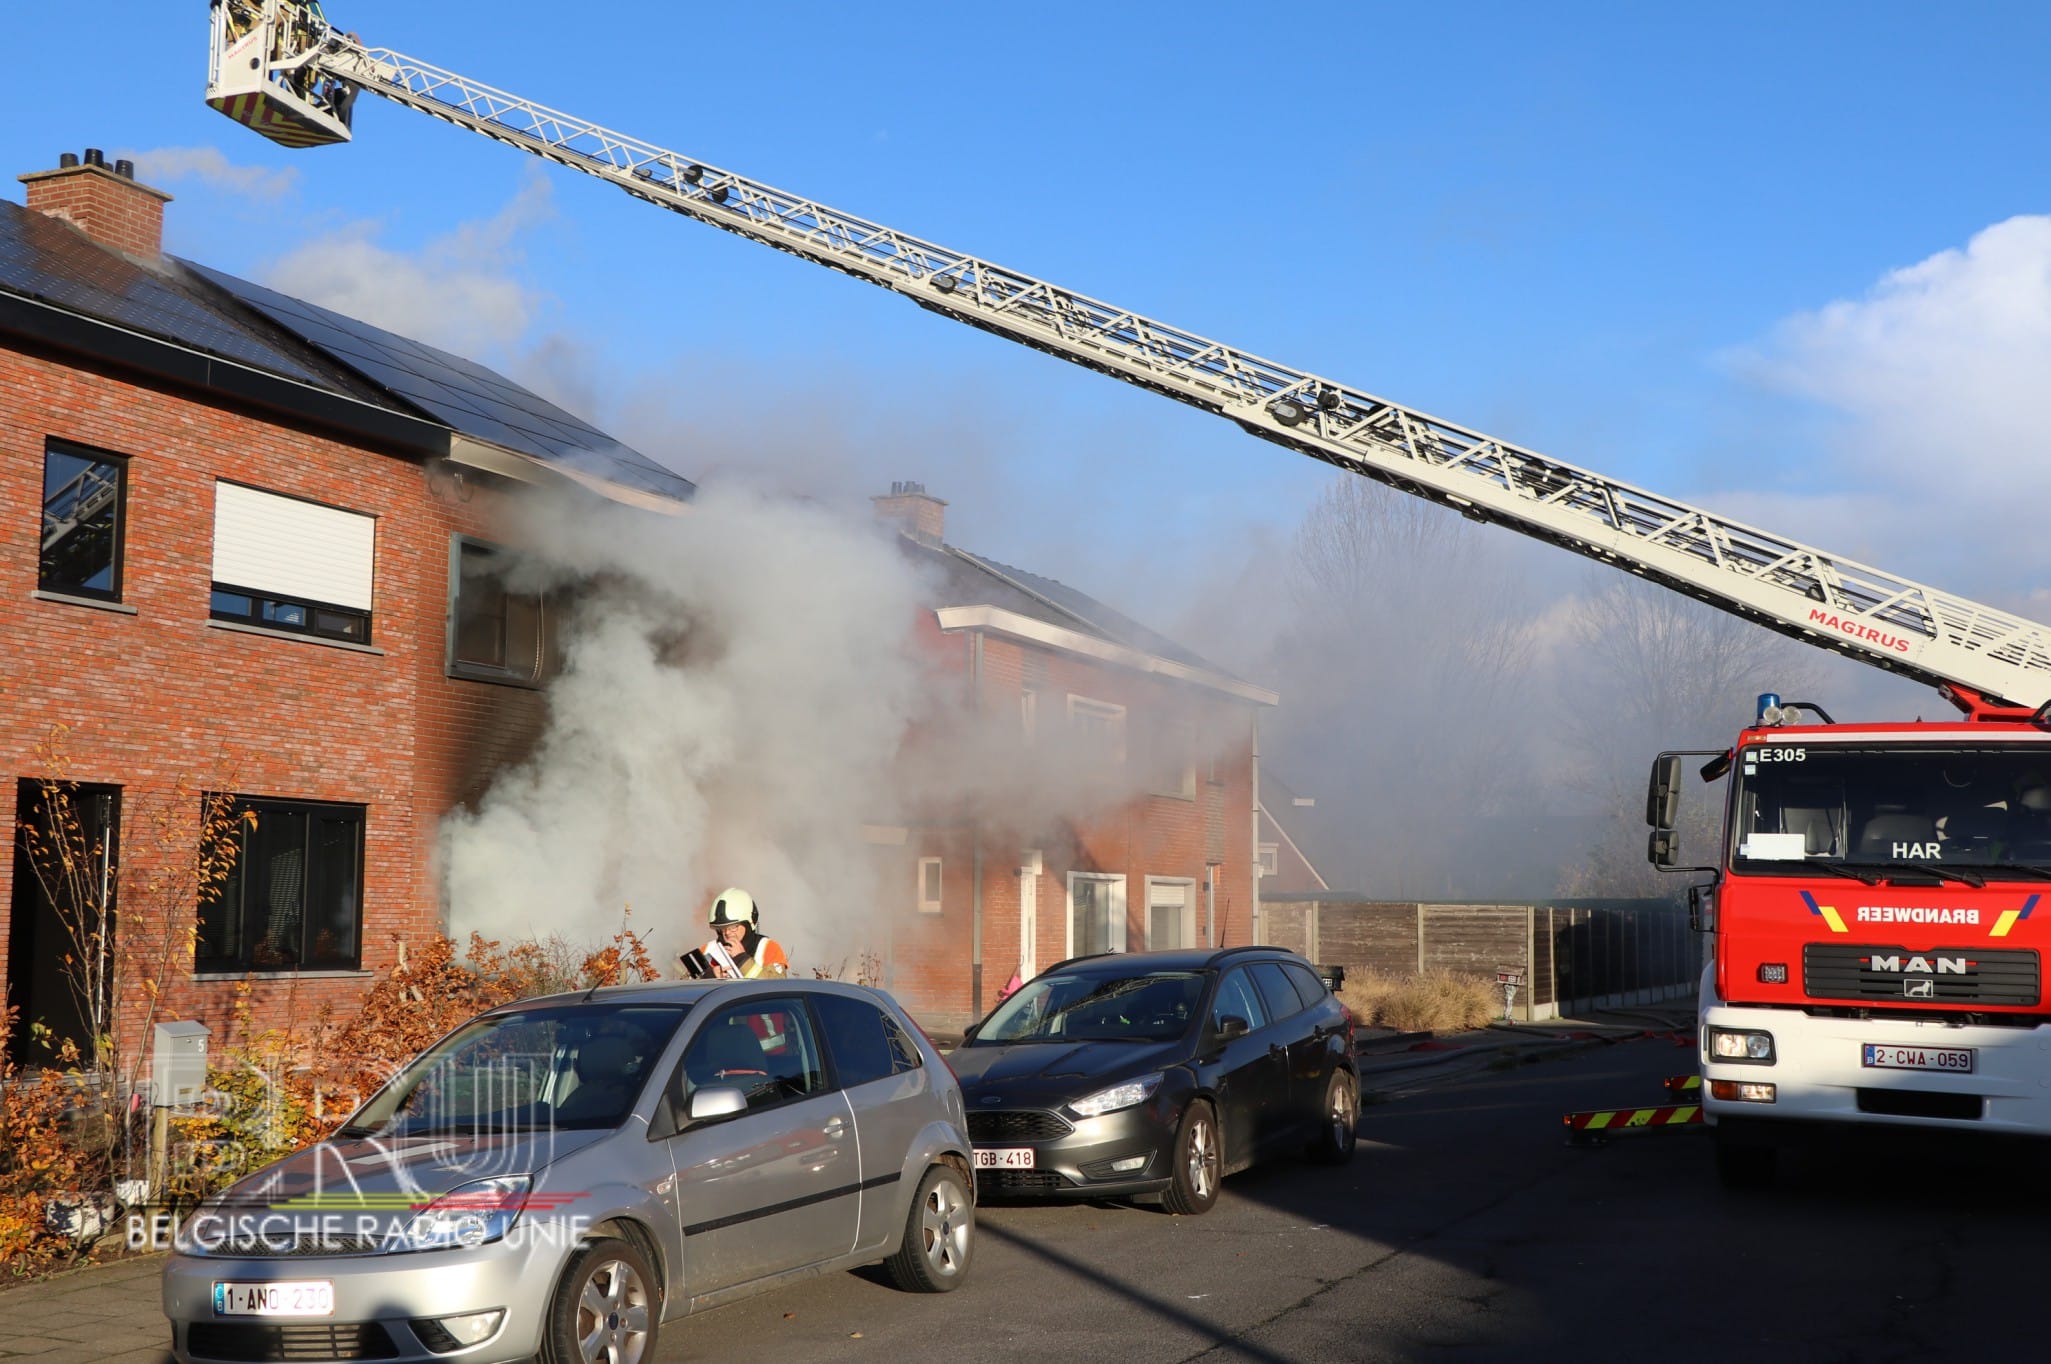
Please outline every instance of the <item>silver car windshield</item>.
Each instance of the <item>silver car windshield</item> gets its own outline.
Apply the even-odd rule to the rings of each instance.
[[[413,1060],[352,1117],[339,1136],[482,1135],[552,1129],[607,1129],[619,1125],[642,1091],[651,1068],[689,1010],[686,1004],[623,1004],[602,1002],[485,1014],[462,1027]]]
[[[1155,972],[1116,977],[1097,973],[1054,974],[1034,979],[1006,998],[969,1045],[1046,1041],[1169,1040],[1186,1034],[1195,1017],[1207,976],[1199,972]]]
[[[1939,746],[1928,743],[1862,746],[1807,744],[1795,739],[1784,745],[1749,745],[1738,752],[1733,861],[1735,871],[1786,874],[1788,863],[1816,864],[1857,874],[1919,868],[1968,880],[2005,871],[2029,877],[2051,876],[2051,753],[2042,745]]]

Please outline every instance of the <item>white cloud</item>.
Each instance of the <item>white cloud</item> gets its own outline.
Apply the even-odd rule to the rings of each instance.
[[[516,349],[539,313],[544,296],[517,278],[521,235],[553,214],[548,183],[537,174],[530,176],[516,196],[491,218],[465,224],[411,252],[393,250],[378,243],[379,223],[358,222],[299,246],[259,272],[264,282],[287,293],[473,359]]]
[[[139,180],[154,185],[172,184],[191,179],[262,202],[276,201],[296,188],[299,176],[296,167],[272,168],[234,163],[216,147],[206,146],[122,150],[116,155],[135,161]]]
[[[1763,507],[1789,499],[1757,492],[1714,501],[1721,510],[1743,501],[1763,508],[1748,518],[1767,528],[1952,590],[2017,605],[2048,576],[2035,524],[2051,486],[2051,459],[2044,458],[2044,433],[2051,428],[2051,325],[2051,216],[2016,216],[1980,231],[1968,243],[1884,275],[1862,298],[1836,301],[1782,321],[1762,342],[1727,356],[1739,373],[1763,386],[1821,404],[1838,416],[1817,466],[1823,475],[1804,480],[1801,518]],[[1834,522],[1840,532],[1825,539],[1818,529]]]

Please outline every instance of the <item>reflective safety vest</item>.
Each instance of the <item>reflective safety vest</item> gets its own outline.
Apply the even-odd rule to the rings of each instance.
[[[783,948],[775,940],[759,935],[750,935],[739,952],[727,953],[717,936],[709,941],[702,950],[709,961],[719,962],[723,957],[731,960],[743,978],[758,978],[765,975],[780,976],[788,974],[789,964]]]

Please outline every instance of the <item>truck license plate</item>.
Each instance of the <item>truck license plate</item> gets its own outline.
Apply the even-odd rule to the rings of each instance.
[[[1870,1068],[1969,1073],[1973,1071],[1973,1051],[1969,1049],[1943,1049],[1874,1044],[1863,1044],[1863,1066]]]
[[[977,1169],[1034,1169],[1036,1162],[1035,1148],[1000,1148],[978,1149],[974,1151],[974,1164]]]

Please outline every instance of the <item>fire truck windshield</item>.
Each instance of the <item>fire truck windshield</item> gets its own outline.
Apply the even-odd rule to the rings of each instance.
[[[1943,746],[1925,743],[1861,746],[1796,742],[1748,745],[1738,753],[1731,865],[1735,873],[1788,875],[1788,863],[1819,863],[1842,869],[1918,871],[1976,881],[1990,868],[2034,879],[2051,879],[2051,745]]]

